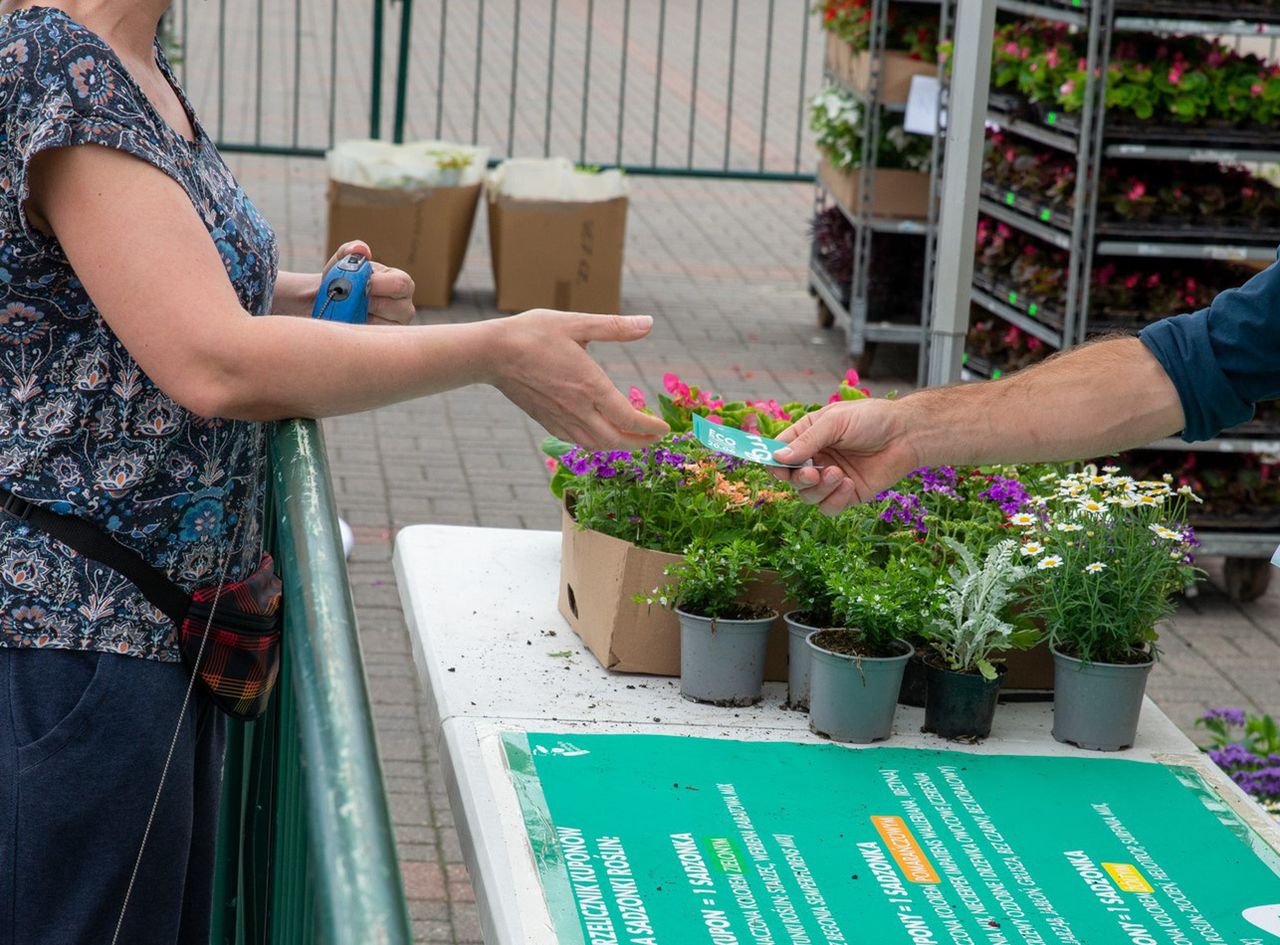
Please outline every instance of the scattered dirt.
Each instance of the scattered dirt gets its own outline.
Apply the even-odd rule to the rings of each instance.
[[[762,699],[762,697],[741,697],[737,699],[713,700],[704,700],[696,699],[690,696],[683,696],[687,701],[720,707],[746,707],[758,704]]]

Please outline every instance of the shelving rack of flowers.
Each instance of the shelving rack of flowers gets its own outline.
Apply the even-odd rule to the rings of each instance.
[[[1269,61],[1274,61],[1280,32],[1280,1],[1255,4],[1257,20],[1241,20],[1236,5],[1153,0],[1064,0],[1056,3],[998,0],[998,11],[1015,17],[1064,24],[1084,39],[1084,85],[1078,117],[1062,110],[1042,108],[1038,118],[1018,110],[1010,96],[993,93],[987,124],[1014,138],[1046,147],[1075,159],[1074,203],[1067,211],[1038,196],[1000,188],[985,179],[980,209],[983,215],[1067,254],[1065,304],[1055,313],[1040,299],[1023,297],[1011,287],[996,284],[976,273],[972,299],[975,305],[1051,349],[1064,349],[1099,331],[1134,331],[1141,325],[1090,317],[1092,267],[1098,259],[1148,259],[1253,263],[1274,260],[1278,240],[1276,230],[1238,228],[1231,233],[1192,227],[1171,234],[1154,226],[1148,235],[1133,227],[1122,233],[1099,219],[1098,204],[1103,166],[1144,160],[1189,165],[1247,166],[1280,163],[1273,136],[1264,129],[1214,129],[1212,135],[1171,134],[1166,127],[1147,134],[1140,129],[1107,127],[1106,82],[1115,39],[1136,34],[1270,40]],[[1267,560],[1280,543],[1277,531],[1201,529],[1202,554],[1226,556],[1229,585],[1251,587],[1250,597],[1264,591],[1270,573]],[[1149,445],[1148,450],[1211,451],[1280,458],[1280,425],[1232,432],[1212,442],[1190,444],[1171,439]],[[970,377],[1000,376],[1001,368],[992,358],[968,353],[965,374]]]
[[[848,285],[842,285],[821,262],[817,239],[811,243],[809,288],[818,301],[818,325],[829,329],[839,318],[845,326],[848,353],[852,359],[863,359],[869,345],[880,343],[910,344],[918,346],[918,382],[923,383],[927,364],[926,342],[932,302],[933,267],[936,263],[937,226],[945,134],[934,135],[930,151],[928,210],[924,219],[886,217],[874,213],[876,184],[883,114],[887,111],[905,111],[905,103],[885,104],[882,93],[890,4],[938,7],[938,42],[949,36],[955,0],[870,0],[867,30],[867,65],[865,88],[845,80],[832,61],[833,42],[828,44],[824,65],[824,84],[853,97],[862,105],[864,119],[857,179],[856,206],[846,205],[824,181],[820,172],[816,177],[814,218],[836,207],[854,231],[852,273]],[[873,318],[870,295],[873,242],[875,234],[896,234],[922,237],[925,268],[919,320],[913,324]],[[939,84],[938,113],[940,119],[946,95],[947,75],[940,65],[937,72]]]

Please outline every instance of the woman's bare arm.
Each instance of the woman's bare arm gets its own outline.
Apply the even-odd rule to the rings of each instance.
[[[149,377],[174,400],[201,415],[258,420],[355,412],[472,383],[491,383],[556,435],[591,445],[644,443],[666,431],[663,422],[635,411],[585,351],[588,341],[632,341],[647,335],[652,319],[540,312],[466,325],[383,327],[346,325],[300,318],[253,318],[240,305],[217,250],[184,191],[162,172],[129,155],[92,145],[46,151],[34,163],[28,212],[33,224],[55,234],[100,313]]]

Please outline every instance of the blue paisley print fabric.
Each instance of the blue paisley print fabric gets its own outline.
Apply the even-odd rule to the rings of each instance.
[[[269,312],[277,268],[276,238],[220,157],[198,121],[157,45],[158,61],[192,119],[197,139],[190,142],[163,120],[106,43],[58,10],[36,7],[0,17],[0,394],[0,487],[56,511],[80,516],[104,529],[187,589],[216,582],[223,560],[231,553],[228,581],[242,578],[258,563],[263,483],[259,424],[201,419],[170,399],[145,375],[99,314],[56,241],[33,227],[24,212],[31,158],[46,149],[90,144],[117,149],[157,167],[184,188],[219,250],[243,307],[256,315]],[[9,516],[0,514],[0,646],[94,650],[168,661],[179,660],[175,628],[123,578]],[[147,304],[147,286],[138,286],[138,305]],[[159,259],[154,277],[166,278]]]

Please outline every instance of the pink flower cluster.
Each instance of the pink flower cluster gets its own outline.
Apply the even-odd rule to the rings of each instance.
[[[871,396],[869,389],[865,387],[859,387],[860,379],[858,372],[851,368],[846,371],[842,384],[854,389],[858,390],[867,397]],[[841,393],[838,391],[829,398],[828,403],[837,403],[842,400]]]
[[[723,399],[714,397],[704,390],[698,390],[695,396],[693,389],[687,384],[683,383],[675,373],[668,372],[663,375],[663,382],[665,390],[670,394],[675,405],[680,407],[689,408],[704,407],[713,411],[721,409],[724,404]]]

